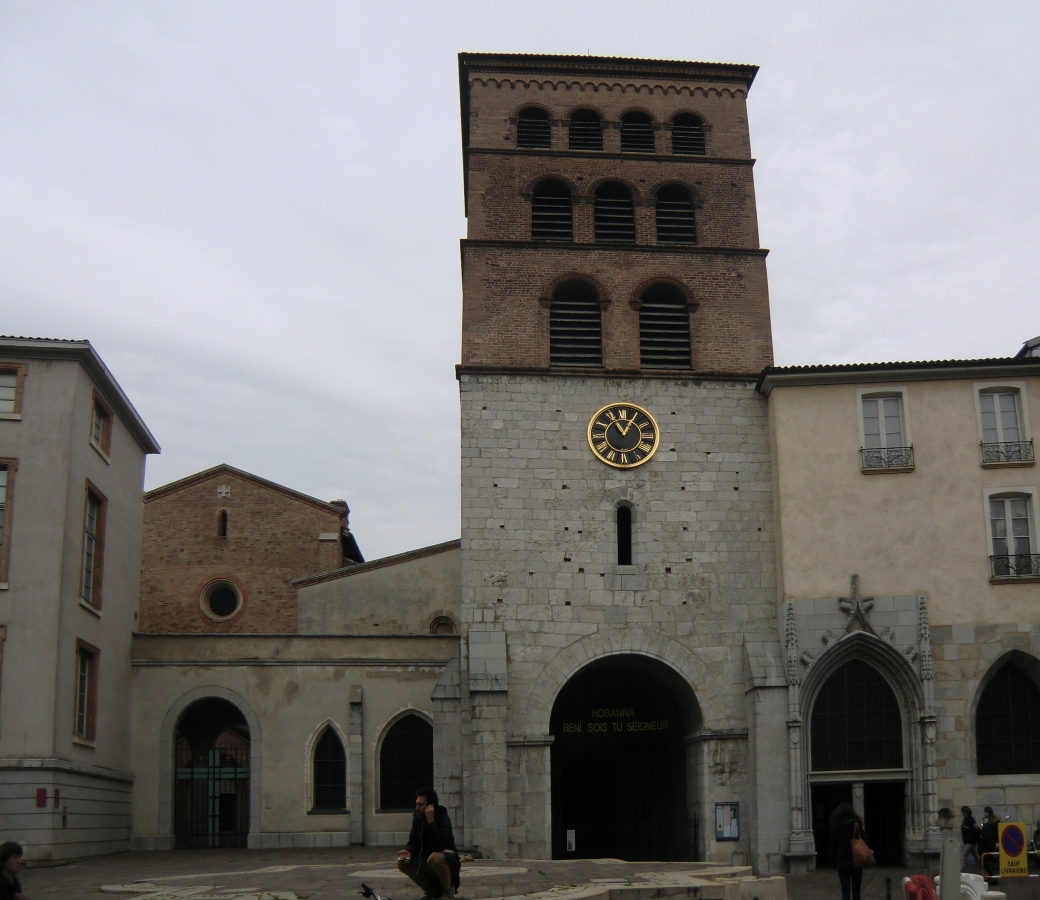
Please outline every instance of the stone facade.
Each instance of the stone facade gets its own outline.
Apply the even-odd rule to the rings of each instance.
[[[145,493],[145,519],[139,628],[143,632],[214,632],[291,633],[296,631],[296,592],[291,582],[295,578],[339,568],[349,561],[361,561],[347,526],[349,511],[344,501],[324,502],[223,464]],[[232,582],[241,594],[240,606],[233,616],[217,619],[206,614],[202,594],[207,585],[221,578]],[[357,559],[346,559],[351,552]]]

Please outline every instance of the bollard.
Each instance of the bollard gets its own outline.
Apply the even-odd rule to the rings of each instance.
[[[891,877],[885,877],[885,900],[892,900],[892,881]]]

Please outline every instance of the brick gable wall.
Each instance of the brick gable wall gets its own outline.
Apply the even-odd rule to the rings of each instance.
[[[318,541],[319,533],[339,533],[341,523],[338,515],[225,471],[197,483],[149,499],[145,503],[139,631],[146,632],[208,632],[292,633],[296,631],[296,594],[290,580],[341,566],[340,543]],[[230,578],[240,585],[245,599],[241,612],[226,622],[215,622],[204,615],[198,605],[201,588],[216,578]],[[228,510],[228,537],[218,537],[218,514]],[[230,484],[231,497],[217,497],[217,484]]]

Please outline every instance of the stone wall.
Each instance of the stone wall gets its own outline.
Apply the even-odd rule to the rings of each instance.
[[[765,404],[748,383],[735,381],[462,375],[462,563],[464,648],[462,694],[471,717],[473,755],[465,793],[467,840],[493,855],[548,856],[547,776],[549,719],[555,696],[570,677],[590,660],[616,653],[635,653],[659,660],[691,688],[701,718],[690,755],[705,858],[747,859],[748,841],[716,845],[708,829],[715,800],[746,802],[747,762],[743,633],[776,632],[770,475]],[[615,470],[594,459],[585,439],[589,419],[604,403],[627,399],[642,405],[656,417],[661,431],[660,450],[649,463],[632,470]],[[633,566],[616,565],[615,507],[623,501],[633,506]]]

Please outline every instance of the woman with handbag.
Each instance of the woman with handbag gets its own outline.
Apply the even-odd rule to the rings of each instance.
[[[873,854],[866,844],[866,836],[862,820],[849,802],[842,802],[831,815],[831,838],[830,843],[831,857],[836,866],[842,893],[842,900],[860,900],[863,868],[874,864]]]

